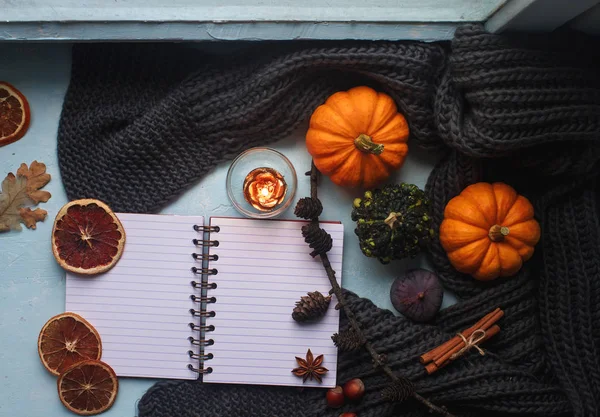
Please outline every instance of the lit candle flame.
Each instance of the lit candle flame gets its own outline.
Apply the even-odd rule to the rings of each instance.
[[[256,209],[262,211],[270,211],[283,202],[287,191],[287,185],[282,175],[274,169],[262,167],[253,170],[247,175],[244,181],[243,190],[245,199]]]

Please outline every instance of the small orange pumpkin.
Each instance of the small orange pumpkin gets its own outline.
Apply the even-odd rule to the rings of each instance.
[[[458,271],[472,275],[475,279],[485,281],[515,275],[520,269],[524,261],[530,259],[534,252],[534,247],[540,239],[540,226],[534,218],[534,209],[528,199],[520,195],[511,187],[503,183],[477,183],[467,187],[460,194],[449,201],[445,208],[443,220],[440,227],[440,241],[451,263]]]
[[[403,115],[398,113],[396,104],[391,97],[383,93],[379,93],[369,87],[361,86],[346,91],[335,93],[327,99],[325,103],[317,108],[311,116],[309,129],[306,135],[306,143],[308,151],[312,156],[317,169],[338,185],[343,186],[371,188],[389,177],[391,173],[401,167],[408,152],[407,142],[409,134],[408,124]]]

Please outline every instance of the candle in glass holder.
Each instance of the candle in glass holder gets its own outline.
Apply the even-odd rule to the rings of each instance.
[[[243,187],[243,191],[246,201],[259,211],[270,211],[282,203],[285,197],[287,189],[287,185],[282,175],[277,171],[271,168],[261,167],[253,170],[246,176]]]

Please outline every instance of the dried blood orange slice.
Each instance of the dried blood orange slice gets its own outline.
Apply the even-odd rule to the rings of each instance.
[[[43,327],[38,338],[38,352],[41,360],[46,369],[55,375],[59,375],[64,371],[74,364],[85,360],[101,358],[102,349],[100,336],[93,326],[80,316],[73,313],[68,312],[52,317]]]
[[[27,100],[23,94],[13,86],[7,82],[0,81],[0,147],[16,141],[25,135],[30,123],[30,108]]]
[[[125,234],[122,224],[108,206],[99,200],[91,199],[74,200],[63,206],[56,216],[52,233],[52,247],[54,255],[60,265],[65,269],[72,272],[91,275],[107,271],[115,265],[121,256],[125,242]]]
[[[116,375],[112,368],[104,362],[93,360],[89,360],[75,364],[59,376],[58,383],[58,389],[59,397],[64,406],[74,413],[81,415],[94,415],[104,412],[112,406],[116,398],[118,390],[118,380]]]

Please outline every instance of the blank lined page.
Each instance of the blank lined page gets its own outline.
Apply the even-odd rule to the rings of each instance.
[[[117,265],[104,274],[88,277],[80,277],[67,272],[66,293],[66,310],[79,314],[89,321],[100,333],[103,348],[102,359],[120,376],[185,379],[198,379],[198,374],[188,369],[190,363],[197,367],[199,361],[190,359],[188,351],[198,352],[187,339],[191,336],[197,338],[199,334],[188,326],[192,321],[199,325],[199,320],[192,317],[189,310],[199,306],[189,298],[195,291],[190,282],[195,279],[200,282],[200,278],[190,271],[193,266],[202,267],[191,255],[196,249],[191,240],[203,237],[193,229],[194,224],[203,225],[203,216],[185,216],[129,214],[116,214],[123,225],[126,235],[126,242],[123,254]]]
[[[209,291],[209,296],[216,296],[216,303],[208,305],[215,313],[215,317],[207,319],[207,323],[216,327],[206,336],[215,342],[206,349],[215,356],[205,364],[214,370],[203,377],[204,382],[272,385],[332,387],[336,385],[337,361],[337,349],[330,338],[339,329],[339,311],[334,308],[337,302],[334,296],[325,317],[315,323],[297,323],[290,317],[296,301],[309,292],[319,291],[326,296],[331,287],[319,256],[313,259],[309,254],[311,250],[301,236],[301,227],[306,223],[294,221],[275,221],[223,218],[211,218],[211,225],[220,227],[219,233],[211,233],[211,240],[219,240],[219,246],[210,248],[210,253],[218,255],[218,260],[210,262],[210,268],[218,269],[218,274],[209,278],[218,285],[216,289]],[[305,382],[290,371],[297,366],[295,356],[304,358],[309,348],[315,356],[324,354],[323,365],[329,370],[321,384],[315,381]],[[330,233],[333,239],[333,248],[328,254],[338,280],[341,285],[343,234],[343,224],[322,223],[322,227]]]

